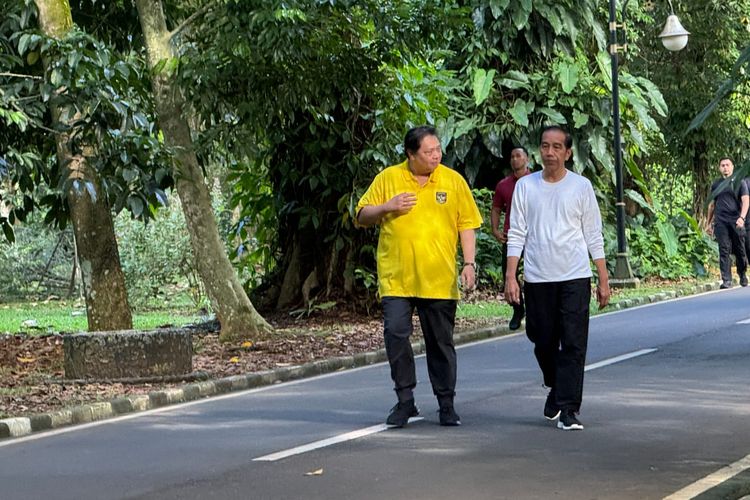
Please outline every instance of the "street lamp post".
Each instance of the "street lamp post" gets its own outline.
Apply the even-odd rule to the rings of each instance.
[[[622,151],[618,73],[619,67],[618,54],[621,49],[625,49],[625,45],[618,45],[618,28],[623,26],[616,24],[616,0],[609,0],[609,23],[610,41],[609,50],[611,57],[612,91],[613,140],[614,162],[616,181],[616,214],[617,250],[614,276],[610,283],[612,287],[633,288],[638,287],[638,279],[634,277],[628,257],[627,241],[625,235],[625,210],[622,165]],[[673,11],[671,0],[669,0],[671,13],[660,36],[665,47],[672,51],[680,50],[685,47],[689,33],[683,28]],[[625,0],[622,9],[623,13],[629,0]]]

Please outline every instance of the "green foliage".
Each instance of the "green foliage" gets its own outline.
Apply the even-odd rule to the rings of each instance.
[[[66,297],[69,291],[74,255],[73,233],[69,230],[62,232],[54,230],[42,224],[38,217],[31,217],[26,224],[17,227],[15,232],[16,238],[14,244],[0,243],[0,297],[5,301],[24,299],[30,297],[45,298],[51,295]],[[72,292],[76,293],[75,287]]]
[[[130,304],[135,308],[143,308],[159,302],[170,302],[174,296],[187,292],[193,300],[193,307],[197,309],[206,305],[202,288],[193,266],[192,252],[183,214],[178,203],[172,203],[168,208],[161,210],[154,216],[154,220],[146,224],[122,214],[115,219],[115,227],[120,253],[120,260],[125,277]]]
[[[611,73],[602,16],[595,1],[564,1],[504,2],[476,0],[471,3],[473,26],[463,37],[453,39],[460,46],[450,64],[461,68],[458,77],[472,87],[463,93],[471,98],[462,99],[456,113],[465,117],[458,128],[447,122],[443,134],[444,143],[449,144],[449,157],[463,167],[470,182],[478,175],[480,169],[502,157],[505,143],[525,144],[535,158],[539,131],[546,124],[566,125],[573,133],[575,160],[573,164],[578,171],[588,171],[590,175],[600,175],[600,168],[613,175],[611,127]],[[666,107],[659,91],[648,79],[635,77],[623,71],[620,78],[620,94],[625,140],[634,143],[630,154],[639,154],[647,149],[644,133],[658,130],[653,116],[666,114]]]
[[[664,200],[666,190],[657,183],[646,185],[645,180],[636,178],[635,181],[643,195],[633,190],[627,190],[626,195],[644,210],[629,220],[626,235],[630,245],[631,264],[635,273],[641,277],[654,276],[670,279],[706,276],[709,263],[716,258],[716,249],[711,240],[700,228],[697,220],[682,209],[674,209],[671,203],[665,208],[661,200]],[[654,196],[649,186],[653,186]]]
[[[472,193],[482,216],[483,223],[476,233],[477,288],[499,288],[503,282],[504,271],[501,264],[502,260],[502,246],[494,237],[491,230],[490,219],[492,204],[493,191],[486,189],[473,189]]]
[[[5,181],[0,188],[0,201],[7,203],[11,210],[3,225],[7,239],[13,238],[7,229],[17,220],[23,221],[32,210],[46,210],[46,222],[65,228],[69,216],[65,197],[69,191],[88,192],[91,197],[107,196],[115,211],[126,209],[136,217],[147,219],[154,213],[149,207],[164,205],[166,198],[165,189],[171,186],[170,157],[156,131],[143,51],[131,49],[121,53],[75,28],[59,40],[48,38],[38,30],[34,3],[15,1],[3,6],[3,22],[0,26],[0,60],[8,71],[0,75],[0,120],[6,125],[0,128]],[[91,178],[70,176],[55,159],[56,139],[65,137],[72,154],[86,156],[88,164],[101,176],[104,193],[97,193]]]
[[[231,165],[228,181],[233,184],[233,203],[241,217],[234,231],[237,263],[249,274],[265,273],[268,280],[278,279],[272,272],[284,273],[296,246],[304,248],[302,273],[305,277],[313,266],[342,265],[346,259],[337,257],[366,242],[368,235],[352,227],[353,208],[368,183],[381,167],[400,161],[402,135],[412,125],[442,121],[449,115],[448,98],[458,84],[449,71],[438,69],[439,54],[419,50],[435,42],[436,33],[427,26],[450,25],[439,4],[418,1],[336,2],[300,0],[291,2],[229,2],[210,10],[202,17],[200,29],[191,30],[179,67],[186,91],[200,117],[208,125],[198,137],[203,156]],[[344,275],[351,276],[357,263],[349,263],[347,268],[330,273],[340,283]]]
[[[707,117],[700,128],[689,127],[695,118],[712,100],[716,94],[725,94],[734,81],[740,83],[737,73],[743,66],[741,51],[750,44],[747,15],[750,10],[750,1],[694,0],[680,4],[677,12],[682,23],[691,33],[687,47],[676,54],[665,51],[659,40],[651,35],[653,24],[662,23],[669,13],[669,4],[657,2],[651,13],[640,13],[634,8],[639,20],[632,25],[635,31],[644,31],[644,36],[637,36],[635,56],[627,65],[634,73],[645,74],[659,87],[669,108],[668,115],[657,121],[667,147],[654,150],[650,162],[671,165],[681,173],[688,173],[695,186],[693,205],[696,218],[701,216],[712,177],[716,175],[713,170],[720,156],[729,154],[737,159],[744,157],[750,143],[749,134],[750,100],[745,92],[746,83],[730,98],[712,103],[716,111]]]

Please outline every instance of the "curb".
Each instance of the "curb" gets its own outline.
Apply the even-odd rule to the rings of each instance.
[[[178,388],[170,388],[143,395],[136,395],[117,398],[110,401],[85,404],[52,412],[23,417],[0,419],[0,439],[15,438],[72,425],[88,423],[137,412],[144,411],[232,392],[255,388],[383,362],[387,360],[385,349],[316,361],[299,365],[205,381],[191,383]],[[716,290],[720,287],[717,282],[697,285],[691,288],[666,291],[643,297],[622,300],[612,306],[612,310],[621,310],[680,297]],[[486,327],[454,335],[454,343],[458,345],[501,336],[511,332],[506,325]],[[412,343],[414,354],[423,354],[425,349],[424,341]]]

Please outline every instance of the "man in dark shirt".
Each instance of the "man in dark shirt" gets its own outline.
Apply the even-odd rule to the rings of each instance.
[[[528,167],[529,161],[527,150],[522,146],[517,146],[512,150],[510,159],[511,173],[496,184],[491,213],[491,227],[494,237],[502,245],[501,264],[504,273],[506,268],[507,252],[507,236],[510,224],[510,212],[513,192],[518,179],[531,173]],[[519,304],[512,304],[514,312],[509,324],[509,330],[518,330],[525,313],[522,295]],[[505,213],[504,227],[500,230],[500,217],[503,212]]]
[[[731,262],[731,253],[734,252],[737,270],[741,286],[747,286],[748,282],[746,274],[747,262],[745,250],[745,221],[750,203],[750,198],[747,184],[741,179],[732,177],[734,166],[731,158],[725,157],[720,160],[719,168],[722,178],[717,180],[712,184],[711,193],[712,200],[709,206],[708,212],[709,234],[713,234],[719,245],[719,255],[722,283],[720,288],[724,289],[732,287]]]

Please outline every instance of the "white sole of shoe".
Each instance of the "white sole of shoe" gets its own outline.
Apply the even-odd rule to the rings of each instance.
[[[553,417],[549,417],[545,415],[544,414],[545,419],[549,420],[550,421],[554,421],[558,419],[561,413],[562,412],[558,410],[558,411]]]
[[[564,425],[562,421],[558,421],[557,426],[560,429],[568,431],[571,430],[583,430],[584,428],[582,424],[573,424],[569,426]]]

